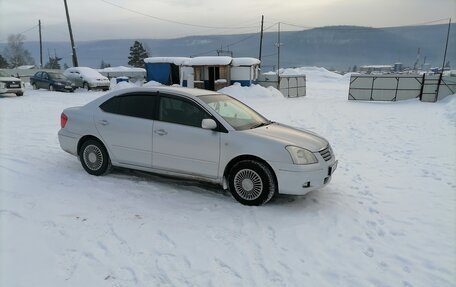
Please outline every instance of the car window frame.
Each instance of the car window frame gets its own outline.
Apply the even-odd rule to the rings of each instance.
[[[198,108],[199,108],[209,115],[208,119],[209,118],[212,119],[216,122],[217,126],[216,128],[211,131],[214,131],[219,132],[228,133],[228,131],[220,121],[211,113],[209,109],[208,109],[198,102],[191,98],[184,95],[178,95],[170,93],[160,92],[158,92],[158,96],[155,114],[155,119],[160,122],[179,125],[194,128],[198,128],[202,129],[201,125],[198,127],[191,125],[162,121],[159,118],[160,108],[161,102],[161,98],[165,97],[172,98],[184,101],[194,105]]]
[[[98,108],[104,113],[113,114],[111,115],[121,116],[139,119],[148,120],[152,121],[156,120],[158,100],[158,94],[154,92],[133,92],[131,93],[123,94],[114,96],[110,98],[98,105]],[[122,114],[118,113],[120,111],[118,110],[115,112],[111,112],[103,110],[101,106],[109,101],[114,100],[115,98],[119,99],[123,97],[128,97],[131,96],[142,96],[153,97],[154,99],[154,105],[153,110],[151,113],[151,117],[153,118],[147,118],[136,116]]]

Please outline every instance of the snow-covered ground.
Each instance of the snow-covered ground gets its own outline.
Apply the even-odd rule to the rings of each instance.
[[[262,207],[243,207],[218,187],[166,178],[144,173],[120,170],[103,177],[90,176],[82,168],[77,159],[61,150],[57,138],[61,111],[67,107],[85,104],[105,93],[78,91],[74,94],[27,90],[23,97],[0,97],[0,286],[281,286],[456,286],[456,96],[451,96],[438,103],[422,103],[417,100],[381,103],[355,102],[347,100],[349,77],[336,75],[320,68],[306,68],[308,97],[288,100],[260,87],[228,87],[223,91],[237,96],[272,120],[315,131],[330,141],[340,162],[332,182],[325,188],[302,197],[282,196]]]

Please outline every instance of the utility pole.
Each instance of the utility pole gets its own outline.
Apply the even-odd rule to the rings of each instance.
[[[280,22],[278,22],[278,37],[276,45],[277,47],[277,89],[279,89],[280,83],[280,77],[279,73],[280,67],[280,46],[283,44],[280,41]]]
[[[42,40],[41,25],[41,21],[40,19],[38,24],[39,28],[39,34],[40,50],[40,68],[43,68],[43,63],[42,46]]]
[[[446,43],[445,47],[443,60],[442,67],[436,91],[435,102],[438,100],[438,96],[439,90],[443,75],[445,63],[446,61],[446,57],[448,44],[450,32],[451,23],[451,19],[450,17],[449,21],[447,33]]]
[[[262,15],[261,22],[261,28],[260,39],[259,54],[259,58],[258,58],[260,61],[260,68],[261,66],[262,49],[263,35],[264,16],[264,15]]]
[[[64,2],[66,13],[67,20],[69,31],[71,43],[72,49],[72,57],[73,65],[74,67],[78,67],[78,63],[75,46],[73,36],[71,25],[70,18],[68,10],[67,2],[68,1],[64,0]]]

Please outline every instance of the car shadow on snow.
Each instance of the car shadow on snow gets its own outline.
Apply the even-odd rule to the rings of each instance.
[[[181,187],[188,191],[200,194],[211,195],[211,197],[225,200],[230,202],[237,203],[235,199],[232,196],[229,190],[225,190],[219,185],[201,181],[184,179],[165,175],[160,175],[153,173],[125,168],[115,167],[110,174],[117,178],[121,178],[138,182],[145,182],[143,181],[169,186],[170,188]],[[302,196],[278,194],[265,205],[268,206],[283,206],[296,205],[302,208],[308,205],[318,205],[320,201],[319,191],[314,191]]]

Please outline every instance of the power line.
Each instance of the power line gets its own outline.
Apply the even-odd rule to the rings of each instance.
[[[232,46],[234,46],[240,43],[256,36],[257,36],[257,33],[254,33],[246,37],[236,41],[223,46],[228,48]],[[206,54],[213,52],[215,52],[220,49],[218,48],[204,52],[196,54],[193,54],[192,57],[198,56]],[[272,28],[273,27],[279,23],[275,23],[263,29],[265,31]]]
[[[333,28],[329,28],[322,26],[307,26],[296,24],[284,22],[280,22],[283,24],[294,27],[306,29],[310,29],[321,28],[338,30],[340,29],[344,29],[344,27],[349,26],[363,27],[365,26],[347,25],[335,25],[337,26]],[[408,24],[399,26],[392,26],[372,27],[366,27],[369,28],[373,28],[380,29],[385,28],[404,27],[417,26],[422,25],[431,24],[444,21],[447,21],[451,18],[443,18],[441,19],[433,20],[425,22],[416,23],[412,24]]]
[[[194,27],[206,28],[219,29],[241,29],[250,28],[254,27],[240,26],[236,27],[236,26],[231,27],[227,26],[211,26],[195,24],[182,22],[163,18],[144,13],[139,11],[124,7],[108,1],[104,0],[100,0],[100,1],[110,5],[118,8],[124,10],[147,17],[152,18],[156,20],[182,25]]]
[[[23,31],[19,33],[14,33],[17,34],[23,34],[28,32],[38,27],[38,25],[34,25],[34,26]],[[9,40],[7,39],[9,38],[6,38],[1,41],[3,42]]]

